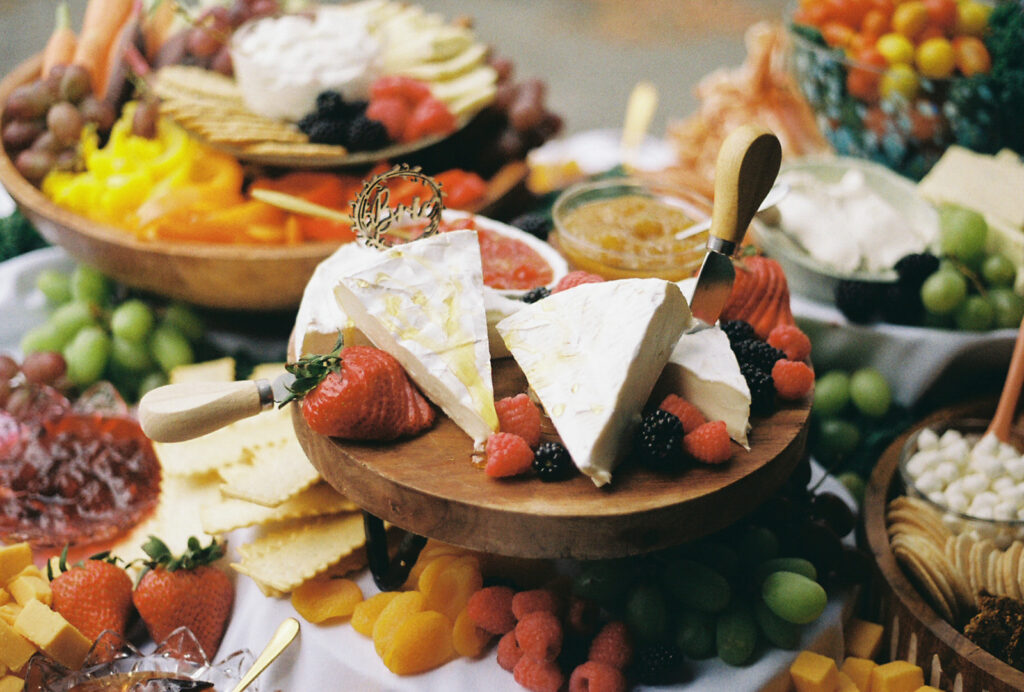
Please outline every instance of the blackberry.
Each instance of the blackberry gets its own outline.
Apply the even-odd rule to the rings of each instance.
[[[682,671],[683,657],[677,648],[661,642],[653,642],[639,645],[635,651],[633,668],[636,679],[643,684],[652,685],[662,685],[669,684],[679,681]]]
[[[919,289],[926,279],[932,274],[939,269],[940,262],[936,256],[930,253],[917,253],[904,256],[896,263],[894,268],[898,275],[900,284],[910,288]]]
[[[548,297],[551,293],[550,289],[544,286],[540,286],[532,289],[525,293],[521,298],[522,301],[528,303],[534,303],[544,298]]]
[[[741,342],[751,339],[757,339],[755,329],[747,322],[742,320],[729,320],[721,323],[721,329],[725,332],[728,337],[732,347]]]
[[[748,385],[751,396],[751,413],[760,416],[769,416],[775,411],[775,388],[772,376],[751,363],[740,362],[740,369]]]
[[[348,130],[344,121],[320,118],[317,118],[309,127],[307,132],[310,142],[322,144],[346,146],[347,142]]]
[[[367,118],[365,115],[359,115],[351,120],[348,129],[348,148],[352,151],[371,151],[383,148],[389,143],[386,127],[381,122]]]
[[[906,285],[901,282],[887,287],[881,306],[882,317],[885,321],[896,324],[909,325],[915,325],[920,324],[924,312],[924,308],[920,296],[920,288]]]
[[[511,221],[511,225],[516,227],[532,235],[545,240],[552,226],[551,219],[545,214],[537,212],[522,214]]]
[[[545,442],[540,445],[536,451],[532,465],[541,481],[548,482],[554,482],[568,479],[573,475],[574,465],[568,452],[564,446],[555,442]]]
[[[685,456],[683,452],[683,427],[678,417],[662,409],[657,409],[643,417],[634,439],[634,452],[638,462],[654,471],[669,472],[681,470],[685,464]]]
[[[765,372],[770,373],[776,361],[785,358],[785,353],[758,339],[754,338],[745,340],[731,346],[741,366],[745,363],[750,364]]]
[[[346,105],[340,92],[332,90],[325,90],[316,96],[316,113],[322,117],[333,119],[340,119],[345,116]]]
[[[314,124],[320,121],[320,117],[315,111],[306,114],[297,124],[298,128],[305,134],[309,135]]]
[[[835,287],[834,296],[836,306],[850,322],[864,324],[873,321],[879,311],[884,284],[852,280],[840,280]]]

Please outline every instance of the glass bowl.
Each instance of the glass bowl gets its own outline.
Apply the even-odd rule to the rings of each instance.
[[[658,192],[641,182],[628,178],[611,178],[577,184],[563,191],[554,203],[552,214],[555,228],[550,238],[574,268],[595,273],[609,279],[653,277],[676,281],[689,277],[699,268],[706,251],[707,230],[687,234],[686,230],[708,220],[711,214],[711,202],[698,194],[685,191],[674,191],[670,194]],[[681,233],[686,237],[678,240],[674,237]]]
[[[1024,539],[1024,520],[1018,512],[1024,514],[1024,460],[1019,451],[1019,444],[1013,462],[1004,461],[986,468],[983,463],[976,460],[957,461],[983,437],[990,421],[977,419],[960,419],[921,428],[910,436],[901,451],[899,463],[899,472],[909,495],[921,498],[933,506],[941,513],[943,522],[954,534],[969,533],[977,540],[990,539],[1001,549],[1005,549],[1012,541]],[[973,514],[971,509],[951,500],[953,482],[964,484],[967,477],[973,475],[987,476],[988,486],[976,493],[989,492],[999,483],[1006,484],[1001,478],[1007,478],[1014,489],[1003,493],[1016,495],[1014,518],[997,519],[992,516]],[[914,459],[924,434],[932,441],[939,440],[950,430],[961,433],[966,444],[960,445],[954,443],[946,453],[945,448],[926,444],[924,451],[937,453],[939,463],[950,462],[956,466],[958,474],[950,479],[935,466],[927,471],[932,477],[926,478],[920,467],[916,468]],[[1013,440],[1016,445],[1019,441],[1019,431],[1014,431]]]

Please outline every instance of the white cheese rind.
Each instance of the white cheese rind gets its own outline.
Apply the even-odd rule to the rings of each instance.
[[[464,230],[438,234],[386,250],[372,263],[340,279],[333,294],[343,310],[374,345],[395,357],[422,391],[480,446],[498,427],[492,383],[479,244],[475,230]]]
[[[613,469],[628,454],[634,429],[652,389],[690,317],[687,303],[676,285],[659,279],[629,279],[577,286],[524,307],[496,327],[546,411],[577,467],[598,486],[610,482]]]
[[[710,421],[720,420],[725,421],[730,438],[749,450],[748,435],[751,397],[748,385],[740,370],[738,362],[730,346],[728,336],[717,326],[682,335],[671,354],[657,385],[655,400],[672,392],[691,403]]]

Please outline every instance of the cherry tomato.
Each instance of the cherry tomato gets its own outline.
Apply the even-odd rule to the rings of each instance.
[[[869,7],[866,3],[859,2],[858,0],[825,0],[831,19],[842,23],[851,28],[856,28],[860,26],[864,16]]]
[[[941,129],[940,116],[936,113],[926,113],[917,108],[908,109],[911,120],[911,136],[917,140],[922,141],[929,140],[935,137]]]
[[[906,36],[893,32],[882,35],[878,40],[876,44],[877,49],[890,65],[897,64],[909,64],[913,63],[915,50],[913,43]]]
[[[870,35],[878,38],[888,30],[890,17],[881,10],[877,9],[871,9],[865,14],[861,24],[861,30],[862,34]]]
[[[898,99],[910,101],[915,97],[919,87],[919,81],[917,73],[910,65],[903,63],[893,64],[883,75],[880,84],[880,93],[883,99]]]
[[[859,67],[851,67],[848,73],[846,82],[847,90],[851,95],[867,103],[874,103],[878,101],[879,97],[879,90],[880,74],[876,71],[872,69]]]
[[[991,69],[991,57],[984,42],[979,38],[972,36],[957,36],[952,43],[955,64],[958,70],[965,76],[988,73]]]
[[[914,40],[924,29],[928,21],[928,14],[927,9],[921,0],[911,0],[895,6],[892,18],[892,27],[894,31]]]
[[[923,0],[930,22],[934,25],[940,27],[943,32],[948,33],[952,32],[957,20],[958,13],[956,0]]]
[[[821,28],[823,37],[829,46],[845,48],[848,47],[855,36],[854,30],[846,25],[836,21],[828,21]]]
[[[947,37],[945,32],[939,25],[928,23],[925,27],[916,37],[916,41],[918,45],[930,39],[937,38],[946,39]]]

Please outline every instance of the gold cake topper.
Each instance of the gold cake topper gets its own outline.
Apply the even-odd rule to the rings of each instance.
[[[407,164],[398,164],[390,170],[375,176],[365,182],[363,188],[352,204],[352,223],[358,237],[369,246],[381,249],[389,248],[388,233],[393,237],[403,237],[396,229],[413,221],[426,220],[427,225],[418,237],[427,237],[438,232],[443,209],[442,193],[439,184],[431,177],[423,173],[419,167],[412,167]],[[392,208],[390,204],[390,193],[388,183],[394,180],[402,180],[420,183],[429,190],[430,195],[425,201],[416,196],[410,204],[400,203]]]

